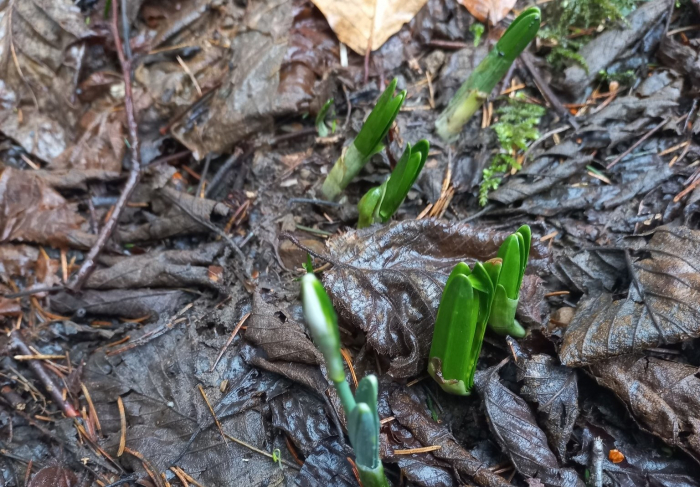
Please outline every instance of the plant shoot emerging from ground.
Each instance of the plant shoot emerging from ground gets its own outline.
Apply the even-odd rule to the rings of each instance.
[[[366,120],[357,136],[350,145],[344,148],[343,152],[334,165],[323,184],[322,191],[325,197],[330,200],[334,200],[347,186],[373,156],[383,150],[384,146],[383,141],[395,119],[406,95],[406,91],[401,91],[394,97],[397,81],[395,78],[380,96],[375,106]]]
[[[436,133],[445,141],[453,141],[461,131],[464,125],[481,106],[499,81],[504,77],[514,61],[536,35],[540,26],[540,10],[532,6],[521,13],[508,28],[496,45],[470,75],[450,101],[448,105],[435,122]]]
[[[398,209],[419,175],[426,161],[429,150],[429,141],[422,139],[412,147],[408,144],[402,156],[388,179],[380,186],[373,188],[365,194],[358,204],[359,215],[358,228],[363,228],[371,225],[376,221],[387,222]]]
[[[346,379],[340,347],[341,346],[336,314],[329,298],[319,280],[311,273],[306,273],[302,279],[302,297],[305,320],[315,344],[324,357],[328,376],[334,384],[346,415],[348,435],[355,452],[357,468],[363,485],[367,487],[388,487],[379,455],[379,432],[380,426],[377,408],[378,382],[374,375],[365,376],[359,383],[354,396]]]

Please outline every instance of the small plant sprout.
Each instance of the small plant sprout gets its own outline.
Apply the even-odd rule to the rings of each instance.
[[[315,120],[315,124],[319,137],[328,137],[331,131],[326,124],[325,120],[329,110],[334,102],[333,98],[328,99],[318,113]]]
[[[423,138],[412,147],[408,144],[396,166],[387,180],[381,185],[372,189],[365,194],[358,204],[359,215],[358,228],[363,228],[371,225],[376,221],[387,222],[398,209],[419,175],[426,161],[429,150],[429,142]]]
[[[519,338],[525,336],[525,329],[516,321],[515,316],[519,299],[519,294],[523,279],[525,269],[528,261],[531,242],[531,231],[529,226],[524,225],[506,239],[499,249],[498,257],[489,261],[484,264],[487,271],[495,283],[495,293],[489,321],[490,326],[497,334],[508,335]]]
[[[471,74],[450,101],[448,105],[435,122],[436,132],[444,141],[451,141],[457,137],[464,125],[481,106],[499,81],[505,76],[510,66],[536,35],[539,29],[541,16],[540,11],[537,7],[531,7],[522,12],[511,24],[493,49]]]
[[[366,120],[357,136],[351,144],[345,148],[328,175],[322,186],[322,191],[327,200],[334,200],[339,195],[370,159],[384,148],[383,141],[400,109],[406,94],[405,90],[401,91],[394,97],[397,82],[395,78],[378,99],[374,108]]]
[[[443,292],[438,311],[429,358],[428,373],[447,392],[459,395],[469,395],[473,387],[473,380],[477,362],[481,349],[494,295],[494,288],[490,277],[483,265],[477,262],[471,271],[466,263],[458,263],[449,276]]]
[[[379,435],[380,425],[377,409],[378,384],[375,376],[371,375],[364,377],[359,383],[354,397],[346,380],[340,348],[340,340],[336,314],[329,298],[319,280],[311,273],[307,273],[302,279],[302,298],[305,320],[315,343],[324,358],[328,375],[334,384],[346,416],[348,435],[355,452],[356,463],[362,484],[366,487],[388,487],[379,455]]]

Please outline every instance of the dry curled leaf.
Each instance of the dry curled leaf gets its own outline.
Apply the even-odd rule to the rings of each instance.
[[[343,0],[312,0],[326,18],[341,42],[345,43],[356,52],[364,55],[369,45],[372,52],[380,47],[406,23],[410,22],[415,15],[425,4],[428,0],[361,0],[350,2]]]
[[[290,361],[313,365],[319,364],[323,361],[318,351],[306,334],[302,325],[289,317],[288,314],[274,306],[265,302],[260,294],[256,292],[253,297],[253,308],[250,316],[247,321],[247,328],[245,334],[246,339],[256,345],[263,348],[269,360],[274,361]]]
[[[585,487],[574,470],[560,467],[554,454],[549,448],[546,435],[537,425],[535,416],[525,401],[502,385],[498,373],[502,365],[498,365],[476,374],[475,384],[479,393],[483,398],[490,428],[500,447],[509,457],[518,471],[527,477],[537,477],[547,486],[568,487]]]
[[[633,280],[627,298],[614,301],[611,294],[603,293],[587,298],[581,303],[563,338],[560,356],[562,363],[569,366],[578,366],[614,356],[636,352],[665,343],[675,343],[700,336],[700,323],[697,319],[700,309],[700,232],[683,227],[675,228],[665,226],[659,228],[643,250],[652,256],[635,262],[631,266],[641,288]]]
[[[596,363],[591,368],[599,383],[610,389],[624,401],[634,417],[641,426],[671,445],[680,447],[691,455],[696,461],[700,462],[700,378],[696,377],[697,368],[692,366],[639,355],[628,355]]]
[[[461,261],[471,264],[476,260],[485,261],[495,256],[501,243],[510,234],[457,223],[447,223],[432,219],[406,221],[350,232],[329,240],[330,260],[336,265],[324,275],[324,283],[340,316],[347,322],[365,332],[370,346],[391,360],[390,375],[402,378],[413,376],[425,370],[437,310],[445,281],[455,264]],[[534,237],[528,272],[546,267],[547,248]],[[531,310],[539,304],[527,301],[541,299],[541,294],[534,292],[521,294],[520,309]],[[529,290],[537,276],[526,275],[522,287]]]
[[[518,368],[517,377],[523,384],[520,393],[527,401],[537,404],[538,419],[557,455],[563,461],[566,455],[566,447],[569,440],[579,413],[578,404],[578,389],[576,375],[573,370],[555,363],[553,358],[545,354],[540,354],[530,357],[522,351],[516,341],[508,336],[507,341],[513,353]]]
[[[457,0],[480,22],[485,22],[488,20],[491,25],[494,25],[501,21],[511,11],[517,0]]]
[[[58,466],[52,466],[43,468],[36,473],[27,484],[27,487],[73,487],[78,485],[78,480],[75,474],[71,470]]]

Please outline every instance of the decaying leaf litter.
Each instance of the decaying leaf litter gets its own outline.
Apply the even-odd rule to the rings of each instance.
[[[0,396],[0,485],[358,485],[353,451],[344,432],[346,418],[303,322],[298,281],[308,253],[338,312],[349,384],[375,373],[379,384],[380,455],[392,485],[638,485],[691,486],[700,484],[698,251],[697,38],[698,10],[695,2],[610,2],[620,9],[589,25],[596,2],[575,0],[576,11],[561,11],[561,5],[542,5],[546,30],[520,58],[454,143],[444,143],[431,130],[440,110],[526,4],[494,1],[356,2],[356,12],[338,2],[116,1],[34,1],[0,3],[0,208],[0,310],[4,325]],[[477,392],[466,398],[447,395],[425,374],[432,330],[444,282],[455,263],[490,259],[506,236],[526,222],[533,228],[533,244],[517,315],[529,334],[518,341],[487,333],[475,380]],[[387,151],[376,155],[337,201],[324,201],[320,188],[332,164],[359,129],[381,91],[393,77],[407,97],[387,138]],[[424,138],[431,144],[425,168],[392,222],[355,231],[358,200],[370,188],[381,184],[406,145]],[[506,107],[525,103],[547,108],[527,148],[503,149],[504,134],[494,129]],[[478,201],[483,172],[504,149],[523,169],[508,169],[483,208]],[[319,136],[313,119],[331,97],[324,138]],[[93,266],[75,284],[86,255],[99,244]],[[569,18],[574,28],[561,35],[556,18]],[[125,205],[118,202],[130,180],[133,189]],[[108,224],[115,225],[108,240],[98,237]],[[347,19],[365,27],[354,34]]]

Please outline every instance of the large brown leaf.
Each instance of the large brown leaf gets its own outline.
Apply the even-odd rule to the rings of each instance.
[[[545,354],[538,354],[531,357],[521,350],[516,341],[508,337],[508,343],[513,353],[518,369],[517,377],[523,384],[520,393],[527,401],[537,404],[537,412],[538,420],[560,460],[565,460],[566,454],[566,447],[569,440],[579,413],[578,404],[578,389],[576,375],[572,369],[556,364],[554,359],[550,356]]]
[[[85,48],[76,42],[91,35],[77,6],[70,0],[23,0],[0,2],[0,131],[13,138],[29,152],[45,160],[58,156],[68,145],[73,135],[73,130],[79,111],[79,105],[72,99]]]
[[[89,248],[95,237],[79,230],[79,226],[84,220],[77,212],[77,207],[68,203],[63,197],[30,171],[21,171],[7,166],[0,175],[0,242],[17,241],[81,248]]]
[[[359,54],[364,54],[369,46],[371,51],[378,49],[394,34],[399,31],[404,24],[410,21],[428,0],[359,0],[351,2],[343,0],[312,0],[326,18],[339,39]]]
[[[331,295],[337,311],[343,319],[366,333],[368,343],[381,354],[391,359],[390,375],[403,378],[413,376],[425,369],[436,314],[443,287],[449,273],[456,263],[463,261],[471,264],[476,260],[484,261],[495,256],[499,246],[508,234],[457,223],[447,223],[430,219],[399,222],[346,233],[329,241],[331,260],[337,264],[324,277],[325,287]],[[546,267],[546,248],[534,237],[529,272]],[[528,303],[528,299],[540,300],[540,293],[530,292],[522,294],[520,308],[531,310],[536,303]],[[522,287],[529,290],[538,277],[527,275]]]
[[[684,228],[659,227],[644,249],[652,256],[631,264],[642,290],[638,289],[634,281],[630,286],[628,298],[614,301],[611,294],[604,293],[589,297],[582,302],[564,336],[560,356],[562,363],[571,366],[578,366],[614,356],[636,352],[665,343],[675,343],[700,336],[700,232]]]
[[[599,383],[611,389],[624,401],[635,418],[642,427],[661,438],[670,445],[680,447],[691,455],[696,461],[700,462],[700,379],[696,375],[697,367],[639,355],[626,355],[595,364],[591,368]]]
[[[498,365],[476,375],[475,382],[479,394],[483,397],[490,428],[502,450],[510,457],[518,472],[528,477],[534,477],[540,480],[547,486],[570,487],[581,487],[585,486],[574,470],[560,467],[555,456],[548,447],[546,434],[537,425],[535,416],[525,401],[501,384],[498,371],[503,365]]]

